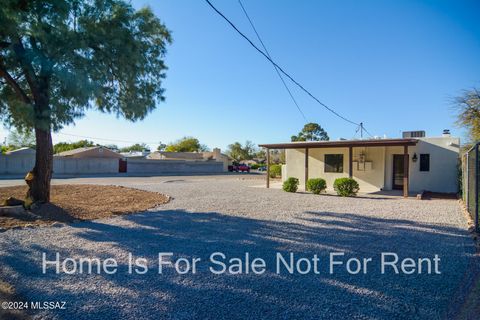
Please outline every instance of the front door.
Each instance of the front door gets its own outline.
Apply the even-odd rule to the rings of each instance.
[[[394,154],[393,157],[393,177],[392,188],[395,189],[403,189],[404,168],[404,155],[402,154]]]

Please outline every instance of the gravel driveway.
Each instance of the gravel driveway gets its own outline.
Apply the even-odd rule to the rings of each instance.
[[[474,247],[466,229],[466,222],[457,202],[453,200],[435,200],[423,201],[378,196],[374,197],[344,198],[306,194],[289,194],[279,190],[251,187],[263,183],[254,176],[189,177],[99,178],[57,180],[56,183],[82,183],[117,184],[165,193],[175,198],[170,203],[150,212],[61,226],[7,231],[0,234],[0,276],[15,286],[20,295],[29,301],[66,301],[66,311],[30,311],[35,317],[61,319],[344,319],[437,319],[446,316],[451,303],[459,299],[458,290],[469,280],[464,275],[473,259]],[[115,258],[120,264],[117,274],[74,275],[56,275],[51,268],[43,275],[41,268],[42,251],[52,260],[56,251],[63,257]],[[222,251],[228,257],[243,257],[247,251],[252,258],[261,257],[268,263],[264,274],[214,274],[208,271],[208,256],[215,251]],[[400,258],[441,257],[439,274],[396,274],[392,271],[380,274],[380,252],[396,252]],[[320,274],[275,273],[276,251],[287,257],[291,251],[297,258],[318,256]],[[327,271],[330,252],[345,252],[344,262],[349,257],[365,258],[372,257],[373,261],[366,274],[350,275],[342,265],[332,275]],[[196,274],[179,275],[169,266],[158,275],[157,252],[174,252],[174,258],[201,258]],[[143,257],[150,261],[146,275],[127,274],[128,252],[136,258]],[[2,180],[4,185],[13,183]]]

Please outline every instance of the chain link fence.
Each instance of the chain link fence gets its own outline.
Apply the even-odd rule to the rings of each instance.
[[[479,143],[477,143],[463,155],[462,160],[462,191],[463,200],[466,205],[467,209],[473,220],[475,224],[475,228],[477,232],[480,231],[479,222],[479,170],[480,165],[479,158]]]

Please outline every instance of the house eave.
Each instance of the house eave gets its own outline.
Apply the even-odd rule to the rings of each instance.
[[[373,139],[371,140],[350,140],[328,141],[318,141],[296,142],[281,143],[271,144],[261,144],[258,146],[268,149],[291,149],[314,148],[326,148],[349,147],[375,147],[398,146],[413,146],[418,143],[418,139]]]

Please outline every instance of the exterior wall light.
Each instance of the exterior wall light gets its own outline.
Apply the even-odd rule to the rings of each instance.
[[[418,160],[417,155],[415,152],[412,158],[412,161],[415,162]]]

